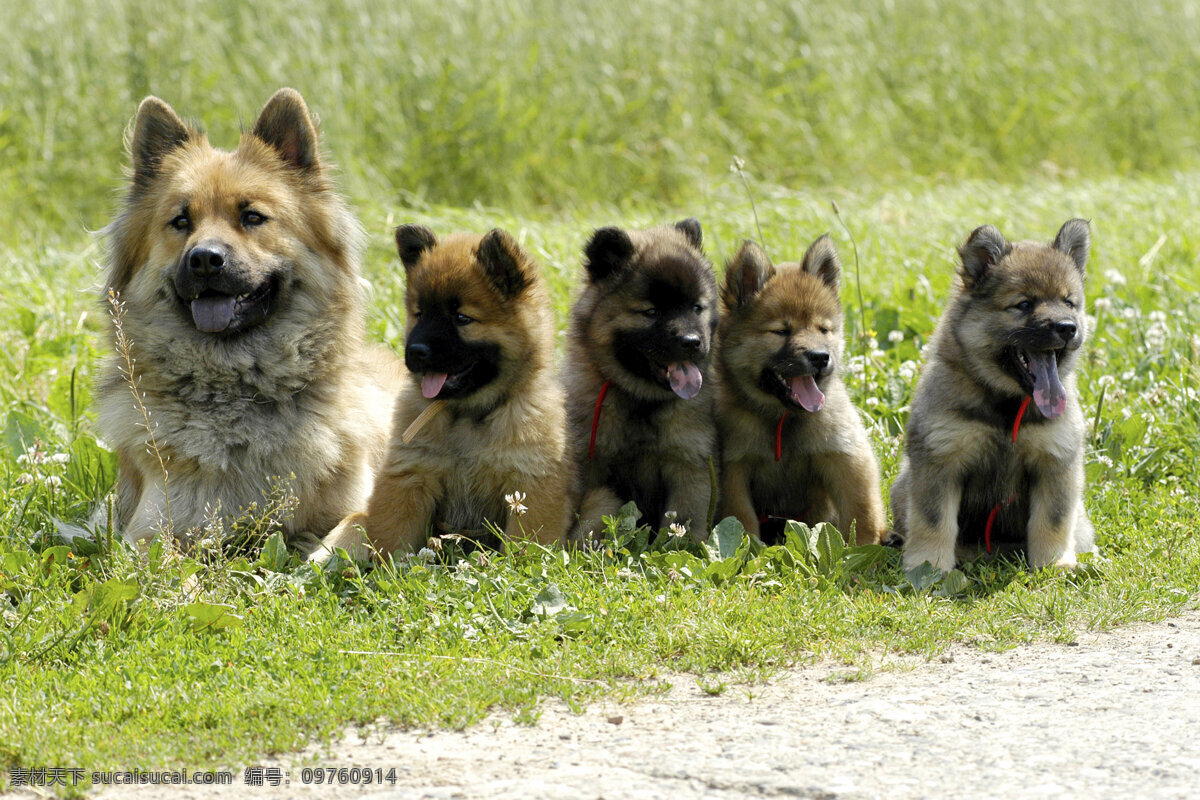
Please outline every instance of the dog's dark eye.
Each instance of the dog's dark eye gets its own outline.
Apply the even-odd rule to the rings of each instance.
[[[820,327],[819,329],[821,334],[823,335],[827,335],[830,333],[830,329],[826,327]]]
[[[170,221],[169,226],[178,231],[185,231],[190,230],[191,225],[190,218],[186,213],[181,213]]]
[[[641,312],[645,317],[650,318],[655,318],[658,316],[659,312],[657,308],[652,307]]]
[[[700,304],[694,304],[693,307],[693,311],[697,314],[703,313],[703,306]]]
[[[475,321],[474,319],[460,312],[456,312],[453,317],[454,324],[461,327],[467,325]]]
[[[786,328],[782,328],[778,329],[774,329],[769,332],[784,337],[790,337],[791,333],[790,329]]]
[[[1068,298],[1064,298],[1064,302],[1069,308],[1073,309],[1076,307],[1074,302]]]
[[[264,224],[268,219],[265,215],[253,210],[244,210],[241,216],[241,223],[243,227],[254,227]]]
[[[1017,310],[1024,312],[1029,311],[1033,307],[1033,303],[1029,300],[1026,299],[1019,302],[1009,308]]]

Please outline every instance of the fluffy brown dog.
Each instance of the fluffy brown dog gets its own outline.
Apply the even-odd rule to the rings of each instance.
[[[113,354],[104,363],[98,389],[99,429],[118,454],[117,520],[128,538],[137,542],[167,529],[182,537],[211,521],[228,521],[252,503],[262,503],[273,482],[282,478],[298,502],[286,530],[322,535],[347,514],[365,506],[386,441],[394,392],[403,369],[389,352],[363,347],[364,295],[359,272],[362,230],[335,190],[319,156],[316,127],[299,93],[283,88],[270,99],[234,152],[218,150],[160,99],[148,97],[140,104],[129,143],[133,175],[120,213],[107,229],[110,245],[106,290],[119,299],[138,393],[150,419],[150,432],[131,391],[124,353]],[[166,467],[148,450],[152,437]]]
[[[830,240],[823,235],[808,249],[801,263],[774,265],[757,245],[747,241],[727,267],[722,297],[723,314],[719,330],[717,416],[722,448],[722,516],[735,515],[750,533],[773,538],[781,520],[829,521],[859,544],[878,543],[884,527],[878,467],[862,423],[839,375],[843,346],[843,316],[838,291],[841,262]]]
[[[692,218],[673,225],[637,232],[608,227],[597,230],[585,248],[587,284],[572,310],[565,372],[572,453],[579,464],[578,486],[582,496],[580,522],[572,539],[586,540],[600,531],[602,516],[615,514],[624,502],[635,501],[646,522],[664,527],[672,522],[687,526],[694,538],[705,538],[711,495],[710,464],[716,455],[716,433],[713,418],[713,383],[707,371],[717,318],[716,279],[702,251],[701,224]]]
[[[1075,386],[1074,365],[1087,333],[1084,311],[1084,272],[1090,245],[1088,223],[1077,219],[1065,223],[1052,244],[1028,242],[1010,243],[993,226],[978,227],[959,251],[962,260],[959,281],[925,353],[927,361],[919,380],[906,433],[906,453],[891,495],[897,533],[907,539],[903,559],[906,569],[926,563],[948,570],[956,564],[956,546],[1014,542],[1024,544],[1033,567],[1075,565],[1077,553],[1092,549],[1093,531],[1081,501],[1084,482],[1084,424]]]
[[[494,230],[484,236],[455,234],[439,242],[428,228],[408,224],[396,230],[398,250],[407,273],[406,301],[407,325],[405,359],[412,377],[398,399],[390,448],[366,514],[348,519],[326,539],[326,547],[344,547],[361,558],[372,548],[380,553],[421,548],[432,533],[461,533],[475,539],[485,535],[488,523],[499,528],[510,538],[531,538],[546,544],[562,540],[573,510],[566,450],[564,395],[553,374],[554,327],[548,294],[536,263],[505,231]],[[367,543],[356,532],[359,525],[366,529]]]

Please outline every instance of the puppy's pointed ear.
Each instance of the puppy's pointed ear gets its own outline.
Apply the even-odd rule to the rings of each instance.
[[[436,245],[436,237],[430,229],[421,225],[407,224],[399,226],[395,229],[395,237],[398,253],[402,263],[407,271],[411,270],[418,262],[422,254]]]
[[[965,287],[971,289],[997,264],[1012,250],[1012,246],[994,226],[984,225],[975,229],[964,244],[958,251],[962,261],[961,274]]]
[[[478,248],[477,256],[492,287],[505,299],[513,299],[522,293],[536,278],[536,266],[511,235],[500,229],[494,229],[483,237]]]
[[[1088,220],[1072,219],[1062,226],[1053,243],[1053,247],[1071,257],[1081,275],[1085,274],[1085,269],[1090,251],[1090,230]]]
[[[148,96],[140,104],[134,121],[132,134],[128,144],[133,170],[134,184],[141,186],[147,184],[157,173],[164,156],[198,135],[194,129],[185,124],[169,105],[157,97]]]
[[[688,218],[675,223],[674,227],[684,233],[690,244],[698,249],[702,249],[702,237],[703,239],[701,224],[696,218]]]
[[[801,264],[802,270],[818,277],[828,286],[836,292],[839,288],[841,269],[840,258],[828,234],[821,236],[810,245],[803,258]]]
[[[266,103],[253,127],[253,135],[274,148],[285,163],[301,171],[307,171],[319,167],[317,130],[311,115],[299,92],[290,88],[281,88]]]
[[[775,273],[775,269],[765,252],[754,242],[746,240],[726,268],[725,283],[722,292],[722,299],[728,309],[732,310],[746,305],[760,292]]]
[[[585,258],[585,266],[593,283],[599,282],[622,271],[627,265],[634,252],[633,242],[626,232],[617,227],[605,227],[596,230],[584,248]]]

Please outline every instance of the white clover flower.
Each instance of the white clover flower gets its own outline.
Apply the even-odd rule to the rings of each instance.
[[[18,485],[27,485],[33,482],[35,479],[33,475],[29,473],[22,473],[17,476],[16,481]]]
[[[1156,324],[1151,326],[1146,330],[1145,337],[1147,345],[1152,349],[1161,349],[1165,343],[1166,337],[1166,332],[1163,326]]]
[[[892,343],[899,343],[903,341],[905,337],[903,332],[899,330],[893,330],[888,333],[887,339]]]
[[[1136,319],[1139,315],[1137,309],[1131,307],[1127,307],[1122,311],[1122,315],[1125,319],[1130,320]]]
[[[1121,375],[1121,381],[1124,383],[1128,383],[1134,380],[1136,373],[1132,370],[1128,370]]]
[[[1112,300],[1106,297],[1101,297],[1094,300],[1093,307],[1097,313],[1110,310],[1112,306]]]
[[[504,498],[509,507],[511,512],[520,516],[525,514],[529,509],[522,503],[527,496],[522,492],[516,491],[510,494],[506,494]]]
[[[1126,278],[1116,269],[1111,268],[1105,271],[1105,277],[1106,281],[1114,285],[1121,286],[1126,284]]]
[[[43,480],[44,484],[51,489],[56,489],[62,486],[62,481],[60,477],[56,475],[48,475]]]
[[[1098,385],[1102,388],[1107,388],[1113,386],[1117,380],[1111,375],[1102,375],[1098,381]]]
[[[70,459],[70,453],[56,453],[49,456],[48,455],[47,462],[60,465],[69,463]]]
[[[1148,319],[1153,323],[1166,323],[1167,316],[1165,312],[1161,310],[1153,310],[1148,315]]]
[[[674,510],[668,510],[664,515],[667,520],[675,520],[678,516],[678,512]]]
[[[632,579],[635,575],[633,571],[627,568],[621,568],[616,572],[617,577],[624,580],[628,580]]]
[[[902,362],[898,369],[898,373],[902,380],[906,382],[910,382],[916,378],[919,373],[919,369],[917,363],[911,360],[907,360]]]
[[[872,336],[867,342],[867,350],[874,352],[879,350],[879,344],[877,339]]]
[[[1097,457],[1098,463],[1107,468],[1111,469],[1114,465],[1113,460],[1107,455],[1102,454]]]
[[[668,527],[669,532],[672,538],[679,538],[684,537],[687,533],[687,529],[685,525],[677,522],[671,522]]]
[[[435,561],[438,555],[431,549],[427,547],[422,547],[418,552],[415,557],[416,560],[428,563]]]
[[[879,398],[871,396],[865,399],[864,404],[868,407],[873,408],[879,405]]]

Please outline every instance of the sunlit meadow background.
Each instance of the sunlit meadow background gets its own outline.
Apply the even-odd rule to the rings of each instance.
[[[1000,647],[1046,635],[1069,641],[1080,628],[1158,617],[1194,602],[1200,563],[1195,537],[1197,480],[1200,236],[1200,16],[1192,3],[1084,0],[749,2],[683,0],[618,3],[537,0],[290,3],[6,0],[0,8],[0,674],[0,764],[122,766],[235,764],[373,719],[467,725],[497,703],[530,716],[546,693],[576,703],[670,671],[744,670],[750,680],[798,660],[834,657],[861,678],[886,651],[934,652],[955,640]],[[158,94],[227,148],[281,85],[298,87],[321,120],[325,149],[371,237],[364,270],[373,283],[371,336],[400,347],[403,292],[389,238],[394,224],[418,220],[438,230],[508,228],[539,256],[552,285],[561,327],[575,284],[581,245],[593,226],[701,218],[712,258],[720,265],[741,239],[760,235],[775,259],[796,258],[816,235],[830,231],[845,260],[849,386],[866,415],[887,483],[894,475],[920,354],[951,283],[955,247],[976,224],[995,223],[1011,238],[1049,239],[1068,217],[1091,218],[1094,240],[1088,295],[1095,337],[1079,371],[1088,424],[1088,501],[1103,552],[1080,577],[1030,573],[1008,561],[968,565],[952,582],[904,578],[893,552],[737,548],[736,537],[688,555],[627,531],[610,549],[582,555],[519,549],[365,573],[346,563],[323,572],[300,566],[257,524],[245,546],[216,552],[135,554],[111,542],[65,546],[54,537],[56,520],[80,521],[111,489],[114,460],[95,435],[89,395],[98,356],[109,347],[98,287],[104,227],[123,181],[122,133],[143,95]]]

